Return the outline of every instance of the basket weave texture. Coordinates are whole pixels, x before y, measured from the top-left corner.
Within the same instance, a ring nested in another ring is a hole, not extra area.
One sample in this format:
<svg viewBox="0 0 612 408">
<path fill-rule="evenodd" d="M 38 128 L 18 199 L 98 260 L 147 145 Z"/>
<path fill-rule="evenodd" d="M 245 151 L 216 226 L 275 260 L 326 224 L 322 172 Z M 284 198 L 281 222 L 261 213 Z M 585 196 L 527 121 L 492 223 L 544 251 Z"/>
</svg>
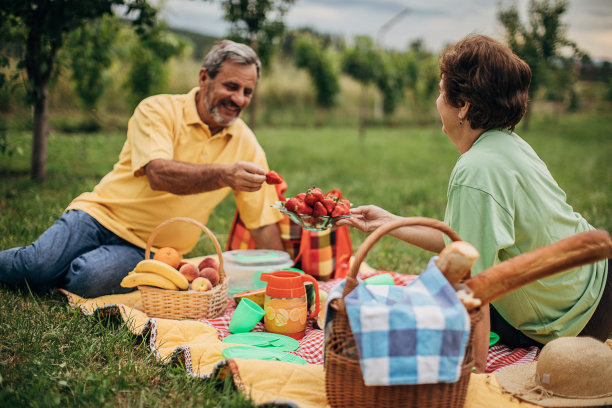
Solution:
<svg viewBox="0 0 612 408">
<path fill-rule="evenodd" d="M 474 326 L 482 317 L 481 308 L 470 311 L 471 329 L 459 380 L 454 383 L 444 383 L 382 386 L 368 386 L 364 384 L 359 358 L 359 354 L 349 322 L 343 298 L 359 284 L 356 277 L 361 263 L 374 243 L 391 230 L 407 225 L 422 225 L 438 229 L 447 235 L 454 241 L 460 240 L 457 234 L 445 224 L 437 220 L 421 217 L 411 217 L 383 225 L 369 235 L 356 252 L 355 261 L 351 266 L 351 270 L 346 282 L 342 297 L 332 301 L 331 306 L 334 310 L 330 331 L 326 337 L 325 376 L 326 397 L 332 407 L 358 408 L 363 407 L 401 407 L 458 408 L 464 406 L 469 381 L 474 361 L 472 347 Z"/>
<path fill-rule="evenodd" d="M 176 217 L 164 221 L 153 230 L 147 242 L 145 254 L 145 259 L 150 259 L 150 250 L 155 238 L 160 230 L 169 223 L 178 222 L 184 222 L 191 223 L 197 226 L 207 235 L 214 245 L 218 256 L 219 268 L 219 283 L 207 292 L 187 290 L 181 291 L 164 289 L 148 286 L 138 286 L 145 312 L 148 316 L 153 317 L 179 320 L 190 319 L 209 319 L 218 317 L 226 310 L 228 301 L 228 280 L 224 270 L 222 252 L 219 242 L 211 231 L 205 226 L 199 222 L 190 218 L 182 217 Z"/>
</svg>

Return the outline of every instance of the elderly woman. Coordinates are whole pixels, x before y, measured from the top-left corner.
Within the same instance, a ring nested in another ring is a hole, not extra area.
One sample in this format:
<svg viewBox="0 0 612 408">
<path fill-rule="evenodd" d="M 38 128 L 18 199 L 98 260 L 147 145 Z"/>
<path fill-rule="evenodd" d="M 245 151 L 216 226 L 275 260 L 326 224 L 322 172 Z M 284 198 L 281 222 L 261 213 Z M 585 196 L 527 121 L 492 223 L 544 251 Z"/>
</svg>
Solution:
<svg viewBox="0 0 612 408">
<path fill-rule="evenodd" d="M 443 125 L 442 129 L 461 154 L 451 174 L 447 192 L 448 200 L 444 221 L 458 233 L 461 238 L 475 246 L 481 255 L 471 271 L 476 274 L 495 264 L 583 231 L 592 230 L 592 226 L 566 202 L 566 195 L 553 178 L 544 163 L 527 143 L 513 131 L 526 111 L 531 73 L 529 66 L 505 46 L 486 36 L 472 35 L 444 50 L 439 60 L 441 74 L 440 93 L 436 103 Z M 492 303 L 490 310 L 490 328 L 500 335 L 502 342 L 511 347 L 540 346 L 558 337 L 588 335 L 604 341 L 612 332 L 612 279 L 608 279 L 609 260 L 581 267 L 540 280 L 516 290 Z M 441 232 L 426 228 L 406 227 L 393 231 L 392 236 L 436 253 L 445 247 L 445 238 Z M 399 217 L 375 206 L 362 206 L 351 211 L 355 216 L 337 223 L 370 232 L 381 225 Z M 486 362 L 489 322 L 486 318 L 483 325 L 477 329 L 476 356 L 478 369 L 482 371 Z"/>
</svg>

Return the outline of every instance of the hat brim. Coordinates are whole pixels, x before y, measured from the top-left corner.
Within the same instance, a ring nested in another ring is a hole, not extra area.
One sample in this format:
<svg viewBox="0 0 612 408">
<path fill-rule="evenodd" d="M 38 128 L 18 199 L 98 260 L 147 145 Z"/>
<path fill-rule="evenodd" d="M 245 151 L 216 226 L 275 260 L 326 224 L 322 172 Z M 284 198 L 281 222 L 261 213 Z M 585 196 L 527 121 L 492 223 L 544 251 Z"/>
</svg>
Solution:
<svg viewBox="0 0 612 408">
<path fill-rule="evenodd" d="M 497 372 L 496 377 L 499 384 L 505 391 L 510 393 L 515 397 L 534 404 L 546 407 L 580 407 L 591 406 L 595 407 L 608 405 L 612 404 L 612 395 L 604 397 L 590 398 L 575 398 L 543 395 L 537 391 L 537 385 L 535 382 L 536 366 L 537 362 L 532 363 L 511 365 L 504 368 Z"/>
</svg>

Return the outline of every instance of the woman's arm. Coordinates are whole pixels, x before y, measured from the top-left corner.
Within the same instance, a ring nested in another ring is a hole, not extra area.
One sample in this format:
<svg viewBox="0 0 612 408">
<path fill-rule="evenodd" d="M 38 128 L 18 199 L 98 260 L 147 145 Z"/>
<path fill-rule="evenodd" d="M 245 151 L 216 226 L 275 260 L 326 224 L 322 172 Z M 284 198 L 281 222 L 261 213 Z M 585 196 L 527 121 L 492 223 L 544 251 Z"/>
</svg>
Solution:
<svg viewBox="0 0 612 408">
<path fill-rule="evenodd" d="M 371 232 L 382 225 L 402 218 L 387 211 L 379 207 L 370 205 L 371 206 L 362 206 L 351 210 L 352 217 L 339 220 L 336 225 L 340 226 L 345 225 L 355 228 L 367 233 Z M 423 226 L 407 226 L 391 231 L 390 235 L 418 247 L 438 254 L 445 246 L 442 232 L 438 230 Z"/>
</svg>

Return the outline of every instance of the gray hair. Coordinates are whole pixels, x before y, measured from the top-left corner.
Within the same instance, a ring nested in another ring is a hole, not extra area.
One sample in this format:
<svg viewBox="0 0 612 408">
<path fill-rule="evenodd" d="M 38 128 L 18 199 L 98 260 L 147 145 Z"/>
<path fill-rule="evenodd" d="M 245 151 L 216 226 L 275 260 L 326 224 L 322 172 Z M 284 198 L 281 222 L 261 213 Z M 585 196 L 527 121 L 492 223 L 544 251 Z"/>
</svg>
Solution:
<svg viewBox="0 0 612 408">
<path fill-rule="evenodd" d="M 238 43 L 228 40 L 222 40 L 217 43 L 205 57 L 202 65 L 207 71 L 211 78 L 214 78 L 218 73 L 223 62 L 229 60 L 235 63 L 246 65 L 256 64 L 257 73 L 257 80 L 260 77 L 261 63 L 254 50 L 246 44 Z"/>
</svg>

